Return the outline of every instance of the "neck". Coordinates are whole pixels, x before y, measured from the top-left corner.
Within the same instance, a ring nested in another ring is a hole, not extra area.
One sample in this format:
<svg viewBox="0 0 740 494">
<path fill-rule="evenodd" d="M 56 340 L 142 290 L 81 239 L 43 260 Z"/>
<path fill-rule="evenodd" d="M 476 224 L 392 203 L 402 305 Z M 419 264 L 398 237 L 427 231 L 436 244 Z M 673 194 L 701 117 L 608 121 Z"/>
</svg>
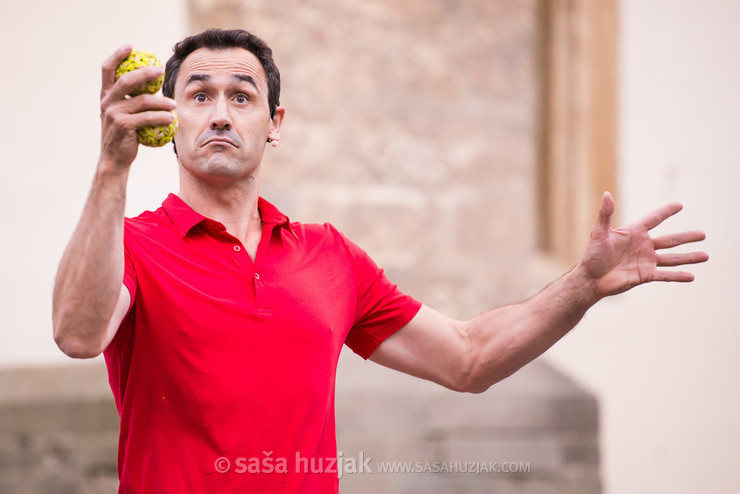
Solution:
<svg viewBox="0 0 740 494">
<path fill-rule="evenodd" d="M 192 208 L 199 213 L 224 225 L 228 233 L 240 240 L 253 258 L 261 233 L 261 221 L 258 208 L 259 190 L 259 177 L 254 174 L 240 181 L 234 182 L 207 182 L 186 172 L 181 167 L 179 197 Z"/>
</svg>

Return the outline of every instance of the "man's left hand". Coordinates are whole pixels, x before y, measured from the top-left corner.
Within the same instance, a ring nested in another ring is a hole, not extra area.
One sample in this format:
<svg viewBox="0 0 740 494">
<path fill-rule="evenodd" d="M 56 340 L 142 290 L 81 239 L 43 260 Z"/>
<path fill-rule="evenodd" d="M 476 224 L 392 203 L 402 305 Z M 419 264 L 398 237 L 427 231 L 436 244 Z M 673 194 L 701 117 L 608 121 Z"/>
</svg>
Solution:
<svg viewBox="0 0 740 494">
<path fill-rule="evenodd" d="M 621 228 L 611 229 L 611 222 L 615 207 L 612 196 L 606 191 L 603 196 L 598 218 L 583 257 L 577 269 L 582 269 L 587 278 L 592 284 L 597 299 L 623 292 L 635 286 L 652 281 L 689 282 L 694 281 L 694 276 L 691 272 L 660 269 L 704 262 L 709 259 L 706 252 L 675 253 L 662 251 L 690 243 L 704 240 L 706 236 L 704 232 L 696 230 L 664 235 L 654 238 L 650 236 L 650 231 L 681 210 L 683 206 L 679 203 L 670 203 L 650 213 L 638 221 L 629 224 Z"/>
</svg>

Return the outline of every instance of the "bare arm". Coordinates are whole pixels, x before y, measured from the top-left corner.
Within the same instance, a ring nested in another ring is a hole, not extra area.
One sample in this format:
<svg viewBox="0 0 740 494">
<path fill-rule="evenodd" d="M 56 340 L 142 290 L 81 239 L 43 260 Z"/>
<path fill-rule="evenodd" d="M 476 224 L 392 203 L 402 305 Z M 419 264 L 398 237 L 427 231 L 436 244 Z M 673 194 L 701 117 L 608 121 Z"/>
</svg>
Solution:
<svg viewBox="0 0 740 494">
<path fill-rule="evenodd" d="M 383 342 L 370 358 L 375 362 L 443 385 L 459 391 L 482 392 L 495 383 L 507 377 L 545 351 L 575 326 L 590 307 L 604 297 L 620 293 L 640 284 L 655 281 L 691 282 L 694 278 L 690 272 L 657 269 L 703 262 L 708 259 L 707 253 L 662 254 L 657 251 L 705 239 L 704 232 L 692 231 L 652 238 L 649 231 L 680 210 L 681 204 L 669 204 L 622 229 L 610 229 L 614 206 L 611 195 L 605 193 L 597 222 L 582 260 L 574 269 L 526 301 L 499 308 L 465 322 L 450 319 L 424 306 L 414 319 L 404 328 Z"/>
<path fill-rule="evenodd" d="M 168 110 L 174 109 L 174 101 L 159 96 L 143 95 L 128 99 L 125 95 L 142 83 L 158 76 L 162 68 L 149 67 L 133 71 L 115 82 L 115 68 L 132 50 L 127 46 L 116 51 L 103 65 L 103 80 L 101 94 L 101 110 L 102 132 L 101 153 L 91 190 L 79 222 L 61 260 L 54 285 L 52 317 L 55 341 L 63 352 L 75 358 L 89 358 L 100 354 L 112 339 L 130 304 L 130 294 L 122 284 L 124 267 L 123 230 L 127 180 L 130 167 L 137 153 L 136 129 L 143 125 L 160 125 L 170 123 L 174 118 Z"/>
</svg>

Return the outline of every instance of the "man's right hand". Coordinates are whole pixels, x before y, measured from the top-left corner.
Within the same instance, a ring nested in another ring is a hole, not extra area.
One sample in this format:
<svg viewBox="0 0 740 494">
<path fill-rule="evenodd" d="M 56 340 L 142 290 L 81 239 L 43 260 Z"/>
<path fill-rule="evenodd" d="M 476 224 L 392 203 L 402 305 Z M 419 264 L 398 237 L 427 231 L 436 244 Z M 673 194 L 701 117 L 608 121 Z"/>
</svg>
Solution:
<svg viewBox="0 0 740 494">
<path fill-rule="evenodd" d="M 138 143 L 136 131 L 139 127 L 149 125 L 167 125 L 173 122 L 175 117 L 171 112 L 176 107 L 175 100 L 159 95 L 144 94 L 134 97 L 126 96 L 143 83 L 161 76 L 163 68 L 154 66 L 143 67 L 124 74 L 116 81 L 116 68 L 132 51 L 131 46 L 124 46 L 115 51 L 102 65 L 101 114 L 101 146 L 100 167 L 112 167 L 112 171 L 127 171 L 137 155 Z"/>
</svg>

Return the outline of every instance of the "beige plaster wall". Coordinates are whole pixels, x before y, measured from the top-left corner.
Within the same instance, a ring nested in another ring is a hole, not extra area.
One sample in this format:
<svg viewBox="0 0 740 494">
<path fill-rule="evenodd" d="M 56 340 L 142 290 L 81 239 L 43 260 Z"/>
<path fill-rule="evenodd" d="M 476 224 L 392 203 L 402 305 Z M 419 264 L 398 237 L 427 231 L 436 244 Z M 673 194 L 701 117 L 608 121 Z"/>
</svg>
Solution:
<svg viewBox="0 0 740 494">
<path fill-rule="evenodd" d="M 0 155 L 0 202 L 4 214 L 0 258 L 0 367 L 68 361 L 51 340 L 51 293 L 57 265 L 81 211 L 90 185 L 99 151 L 99 116 L 100 66 L 114 49 L 126 43 L 168 57 L 173 43 L 184 35 L 186 9 L 179 0 L 110 2 L 87 0 L 22 2 L 2 0 L 0 4 L 0 44 L 3 54 L 0 93 L 4 95 L 0 131 L 3 140 Z M 176 170 L 169 156 L 171 149 L 142 149 L 132 176 L 128 210 L 132 212 L 155 206 L 161 201 L 162 191 L 177 187 Z"/>
<path fill-rule="evenodd" d="M 740 271 L 737 253 L 740 204 L 738 200 L 740 136 L 740 70 L 735 62 L 740 41 L 740 3 L 725 0 L 691 1 L 649 0 L 625 0 L 621 1 L 619 167 L 619 206 L 623 219 L 635 219 L 655 207 L 671 200 L 682 200 L 686 209 L 662 231 L 702 227 L 709 234 L 704 248 L 710 252 L 710 264 L 694 269 L 698 277 L 692 286 L 648 286 L 603 303 L 589 313 L 579 328 L 549 352 L 548 357 L 599 395 L 602 414 L 602 444 L 604 483 L 609 494 L 668 492 L 734 492 L 740 483 L 737 449 L 740 438 L 740 387 L 737 383 L 740 361 L 736 356 L 740 341 L 740 316 L 737 309 L 737 281 Z"/>
</svg>

